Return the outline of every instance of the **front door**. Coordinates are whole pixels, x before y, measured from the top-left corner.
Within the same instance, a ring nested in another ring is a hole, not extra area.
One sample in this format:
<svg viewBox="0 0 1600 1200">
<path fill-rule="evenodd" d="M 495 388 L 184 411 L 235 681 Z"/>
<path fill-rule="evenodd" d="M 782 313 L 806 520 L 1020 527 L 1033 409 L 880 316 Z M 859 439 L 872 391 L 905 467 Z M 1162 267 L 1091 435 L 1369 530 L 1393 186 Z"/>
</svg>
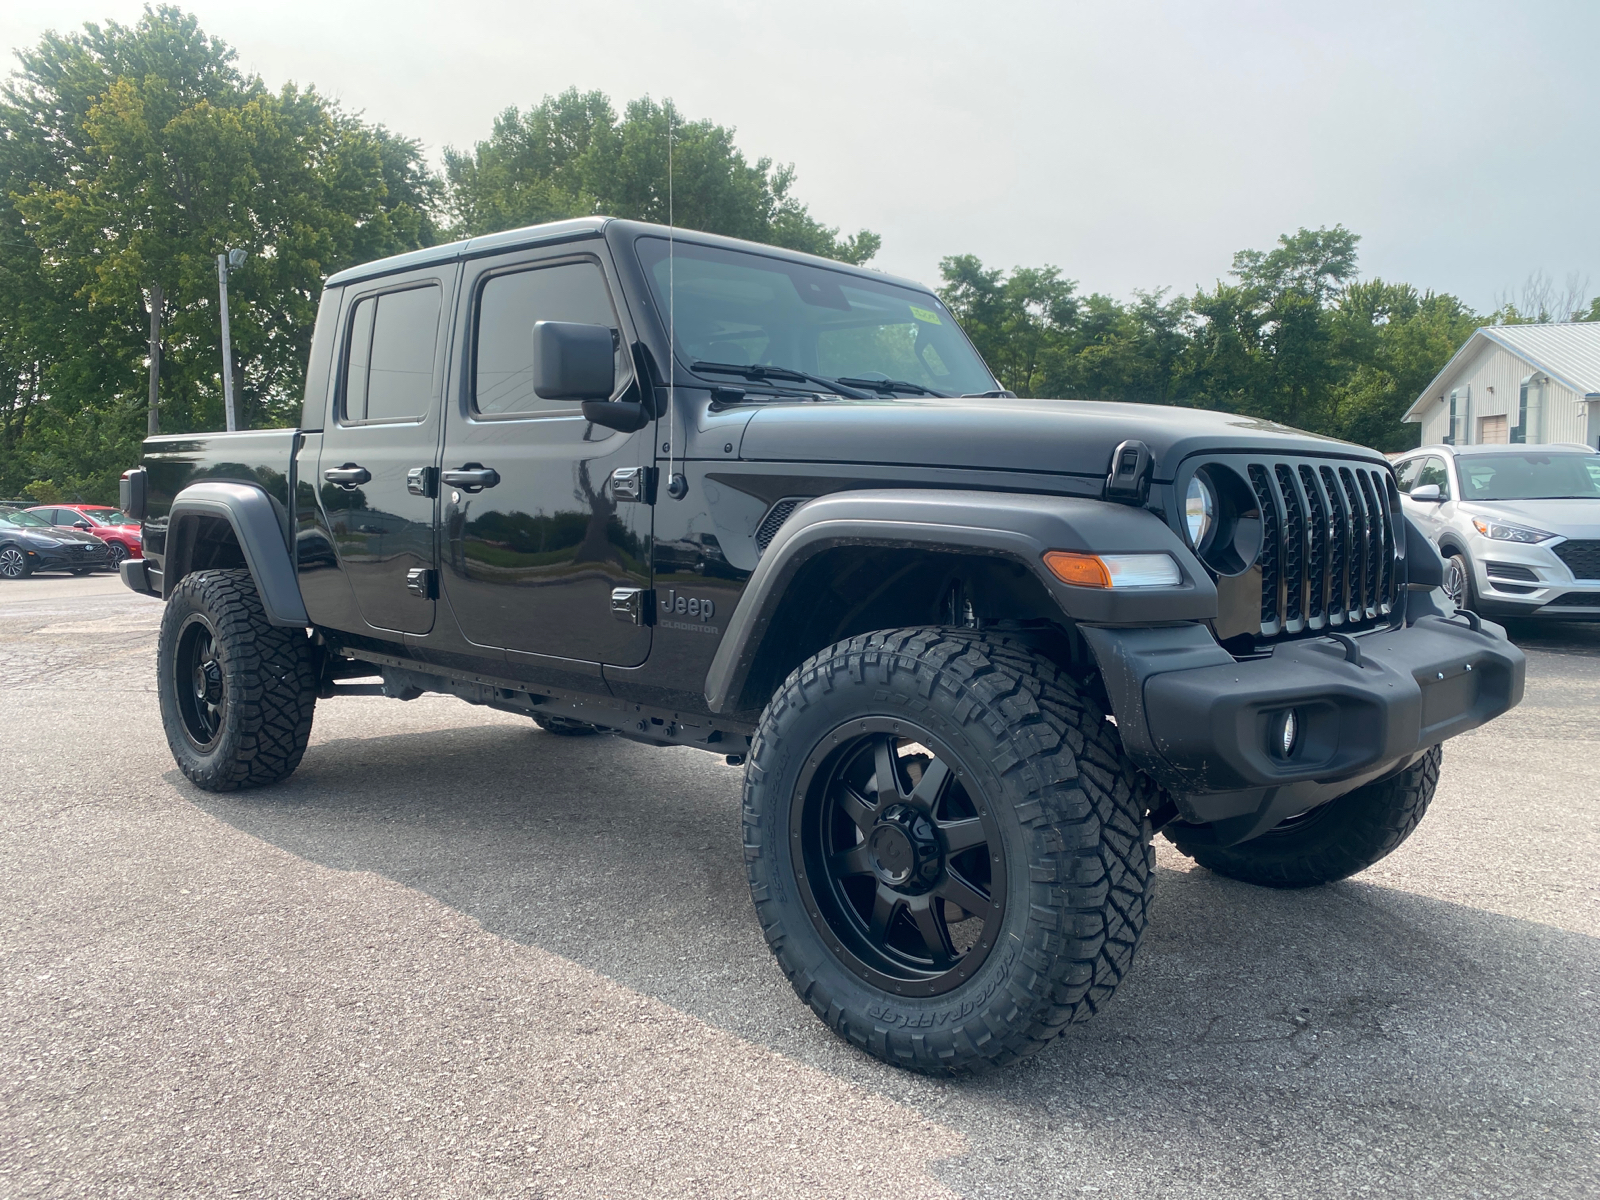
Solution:
<svg viewBox="0 0 1600 1200">
<path fill-rule="evenodd" d="M 575 402 L 540 399 L 532 389 L 532 327 L 540 319 L 601 325 L 617 330 L 617 393 L 628 387 L 632 373 L 628 342 L 602 261 L 593 254 L 538 250 L 469 268 L 461 287 L 468 298 L 460 343 L 465 370 L 450 407 L 442 463 L 445 472 L 480 471 L 483 482 L 440 487 L 444 539 L 443 594 L 465 638 L 478 645 L 558 658 L 625 666 L 643 663 L 650 649 L 650 628 L 612 614 L 613 589 L 649 587 L 650 510 L 648 503 L 620 501 L 612 494 L 612 471 L 649 464 L 653 428 L 627 435 L 589 423 Z"/>
<path fill-rule="evenodd" d="M 435 551 L 436 490 L 432 475 L 437 459 L 447 338 L 455 264 L 447 268 L 384 279 L 349 289 L 343 301 L 336 404 L 323 436 L 316 485 L 339 560 L 351 585 L 364 620 L 375 630 L 421 634 L 433 628 L 437 595 Z"/>
</svg>

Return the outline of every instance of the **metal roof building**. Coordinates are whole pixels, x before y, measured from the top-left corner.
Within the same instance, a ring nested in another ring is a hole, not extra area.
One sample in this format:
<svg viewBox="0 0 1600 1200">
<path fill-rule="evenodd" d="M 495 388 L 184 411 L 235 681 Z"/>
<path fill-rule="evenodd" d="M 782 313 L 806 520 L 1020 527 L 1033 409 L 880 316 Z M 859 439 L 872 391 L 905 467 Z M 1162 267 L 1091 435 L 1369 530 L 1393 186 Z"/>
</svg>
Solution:
<svg viewBox="0 0 1600 1200">
<path fill-rule="evenodd" d="M 1472 335 L 1406 413 L 1404 420 L 1422 424 L 1422 444 L 1469 444 L 1582 442 L 1592 447 L 1600 446 L 1600 321 L 1483 327 Z"/>
</svg>

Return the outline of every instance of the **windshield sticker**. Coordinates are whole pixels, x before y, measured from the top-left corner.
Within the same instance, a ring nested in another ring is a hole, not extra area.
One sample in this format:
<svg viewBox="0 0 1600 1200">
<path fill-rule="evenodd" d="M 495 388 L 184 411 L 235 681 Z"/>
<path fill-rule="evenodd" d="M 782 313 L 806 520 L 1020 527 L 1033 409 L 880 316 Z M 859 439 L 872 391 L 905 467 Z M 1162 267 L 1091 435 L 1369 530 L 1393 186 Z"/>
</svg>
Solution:
<svg viewBox="0 0 1600 1200">
<path fill-rule="evenodd" d="M 910 304 L 910 311 L 913 317 L 921 321 L 939 326 L 942 322 L 937 312 Z"/>
</svg>

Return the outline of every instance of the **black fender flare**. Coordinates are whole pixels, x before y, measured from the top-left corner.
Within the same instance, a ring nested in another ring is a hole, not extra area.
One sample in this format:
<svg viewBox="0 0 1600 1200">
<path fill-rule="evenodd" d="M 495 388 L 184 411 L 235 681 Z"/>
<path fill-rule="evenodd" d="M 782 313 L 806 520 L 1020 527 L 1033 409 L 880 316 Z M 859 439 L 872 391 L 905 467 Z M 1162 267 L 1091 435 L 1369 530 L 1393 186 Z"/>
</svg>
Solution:
<svg viewBox="0 0 1600 1200">
<path fill-rule="evenodd" d="M 173 588 L 187 571 L 200 518 L 221 518 L 229 523 L 258 589 L 267 619 L 273 625 L 305 628 L 309 622 L 279 507 L 263 488 L 247 484 L 205 480 L 184 488 L 174 499 L 167 518 L 167 537 L 163 579 L 163 599 L 169 598 Z"/>
<path fill-rule="evenodd" d="M 1024 564 L 1039 579 L 1069 622 L 1135 626 L 1214 619 L 1218 610 L 1214 582 L 1180 538 L 1154 512 L 1100 500 L 1036 494 L 920 489 L 840 491 L 811 500 L 794 510 L 762 556 L 731 615 L 704 684 L 710 711 L 721 714 L 735 707 L 782 598 L 801 567 L 819 552 L 845 545 L 914 548 L 1005 556 Z M 1178 564 L 1182 579 L 1178 586 L 1119 591 L 1065 585 L 1049 572 L 1041 557 L 1050 549 L 1099 553 L 1168 553 Z"/>
</svg>

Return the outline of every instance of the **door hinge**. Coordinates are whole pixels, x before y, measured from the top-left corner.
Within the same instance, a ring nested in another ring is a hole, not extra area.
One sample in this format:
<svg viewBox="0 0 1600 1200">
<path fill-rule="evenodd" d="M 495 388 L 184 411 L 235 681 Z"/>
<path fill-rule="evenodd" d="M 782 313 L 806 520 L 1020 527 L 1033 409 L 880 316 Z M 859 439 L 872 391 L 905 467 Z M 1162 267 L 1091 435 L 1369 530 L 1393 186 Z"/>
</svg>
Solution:
<svg viewBox="0 0 1600 1200">
<path fill-rule="evenodd" d="M 611 474 L 612 494 L 616 502 L 639 502 L 651 505 L 655 504 L 657 468 L 646 466 L 616 468 Z"/>
<path fill-rule="evenodd" d="M 406 582 L 407 590 L 415 596 L 430 600 L 437 600 L 437 572 L 430 568 L 413 568 L 407 571 Z"/>
<path fill-rule="evenodd" d="M 428 498 L 435 498 L 438 493 L 438 468 L 433 466 L 423 466 L 408 469 L 406 479 L 407 489 L 410 494 Z"/>
<path fill-rule="evenodd" d="M 611 595 L 611 612 L 615 619 L 635 625 L 647 625 L 653 623 L 654 591 L 649 589 L 633 588 L 613 588 Z"/>
</svg>

